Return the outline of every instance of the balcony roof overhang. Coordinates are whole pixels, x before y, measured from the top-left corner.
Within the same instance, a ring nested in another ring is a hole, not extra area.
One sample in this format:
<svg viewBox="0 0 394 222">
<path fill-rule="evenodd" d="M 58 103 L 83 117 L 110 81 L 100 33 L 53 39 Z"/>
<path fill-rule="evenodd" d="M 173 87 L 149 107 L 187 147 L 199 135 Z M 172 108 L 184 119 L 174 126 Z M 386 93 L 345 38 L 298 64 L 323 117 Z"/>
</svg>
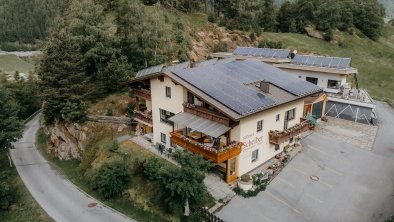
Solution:
<svg viewBox="0 0 394 222">
<path fill-rule="evenodd" d="M 171 121 L 177 124 L 183 125 L 194 130 L 216 138 L 217 138 L 229 131 L 231 128 L 219 123 L 200 117 L 184 112 L 182 112 L 177 114 L 170 118 L 168 119 Z"/>
</svg>

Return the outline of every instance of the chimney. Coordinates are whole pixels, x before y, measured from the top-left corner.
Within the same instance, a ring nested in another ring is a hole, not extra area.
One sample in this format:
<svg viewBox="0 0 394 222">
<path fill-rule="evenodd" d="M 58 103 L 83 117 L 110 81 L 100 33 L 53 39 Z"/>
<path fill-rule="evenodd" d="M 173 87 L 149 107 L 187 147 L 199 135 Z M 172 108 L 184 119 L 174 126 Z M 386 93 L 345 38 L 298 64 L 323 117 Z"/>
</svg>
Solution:
<svg viewBox="0 0 394 222">
<path fill-rule="evenodd" d="M 196 63 L 194 59 L 193 58 L 190 62 L 190 68 L 194 68 L 196 65 Z"/>
<path fill-rule="evenodd" d="M 260 81 L 260 90 L 265 93 L 269 93 L 269 90 L 270 86 L 269 88 L 270 83 L 266 81 Z"/>
<path fill-rule="evenodd" d="M 294 59 L 295 55 L 297 54 L 297 50 L 293 50 L 292 52 L 291 50 L 290 56 L 289 54 L 290 59 Z"/>
</svg>

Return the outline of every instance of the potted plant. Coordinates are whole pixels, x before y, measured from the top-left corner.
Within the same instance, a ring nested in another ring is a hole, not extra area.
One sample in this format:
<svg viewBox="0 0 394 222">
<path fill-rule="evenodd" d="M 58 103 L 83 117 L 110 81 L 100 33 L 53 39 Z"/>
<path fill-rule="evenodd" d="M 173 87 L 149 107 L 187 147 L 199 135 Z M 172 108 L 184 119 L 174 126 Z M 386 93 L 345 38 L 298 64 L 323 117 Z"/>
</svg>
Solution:
<svg viewBox="0 0 394 222">
<path fill-rule="evenodd" d="M 249 191 L 253 186 L 253 181 L 250 175 L 248 174 L 246 174 L 242 176 L 241 177 L 238 181 L 238 187 L 243 190 L 245 191 Z"/>
</svg>

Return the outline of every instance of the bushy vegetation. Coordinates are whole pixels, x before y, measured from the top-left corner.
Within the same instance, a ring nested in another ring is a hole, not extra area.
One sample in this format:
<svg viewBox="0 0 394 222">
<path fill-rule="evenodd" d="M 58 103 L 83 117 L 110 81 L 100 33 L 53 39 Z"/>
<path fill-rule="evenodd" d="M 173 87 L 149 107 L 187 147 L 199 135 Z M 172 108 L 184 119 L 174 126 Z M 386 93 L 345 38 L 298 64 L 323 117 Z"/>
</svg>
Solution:
<svg viewBox="0 0 394 222">
<path fill-rule="evenodd" d="M 147 160 L 144 164 L 144 174 L 151 180 L 156 181 L 165 194 L 164 203 L 168 212 L 174 212 L 181 215 L 187 201 L 190 205 L 190 208 L 198 212 L 202 206 L 202 204 L 208 199 L 206 188 L 203 182 L 205 174 L 212 165 L 201 157 L 197 155 L 193 155 L 187 151 L 178 151 L 174 153 L 174 159 L 179 163 L 180 167 L 164 167 L 156 157 L 153 157 Z"/>
<path fill-rule="evenodd" d="M 131 179 L 130 173 L 127 167 L 127 163 L 123 160 L 114 160 L 116 161 L 106 162 L 96 169 L 91 178 L 91 182 L 93 187 L 93 189 L 97 189 L 100 194 L 105 198 L 110 198 L 118 196 L 122 194 L 122 193 L 127 187 Z"/>
</svg>

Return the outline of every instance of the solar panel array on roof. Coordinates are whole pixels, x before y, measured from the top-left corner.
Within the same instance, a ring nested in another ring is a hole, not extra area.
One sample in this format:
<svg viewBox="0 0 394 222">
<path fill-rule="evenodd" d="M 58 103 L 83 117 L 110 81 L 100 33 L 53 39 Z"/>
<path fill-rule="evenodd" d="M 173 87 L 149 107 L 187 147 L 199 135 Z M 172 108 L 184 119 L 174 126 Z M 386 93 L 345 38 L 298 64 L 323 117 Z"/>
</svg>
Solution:
<svg viewBox="0 0 394 222">
<path fill-rule="evenodd" d="M 274 58 L 279 58 L 283 59 L 288 57 L 290 53 L 290 50 L 282 49 L 261 48 L 246 47 L 238 47 L 234 50 L 233 54 L 235 55 L 250 56 L 255 57 Z"/>
<path fill-rule="evenodd" d="M 188 61 L 186 62 L 181 63 L 166 67 L 162 70 L 165 72 L 168 72 L 181 69 L 185 69 L 189 67 L 190 66 L 190 62 Z"/>
<path fill-rule="evenodd" d="M 144 69 L 139 71 L 136 75 L 136 77 L 140 77 L 148 75 L 157 73 L 161 72 L 164 66 L 163 64 L 155 66 L 154 66 L 147 68 Z"/>
<path fill-rule="evenodd" d="M 291 62 L 291 64 L 300 65 L 310 66 L 323 67 L 341 69 L 345 69 L 350 68 L 350 64 L 351 60 L 350 58 L 328 57 L 320 56 L 298 55 L 295 55 L 295 56 Z"/>
<path fill-rule="evenodd" d="M 226 58 L 218 60 L 215 64 L 216 65 L 228 63 L 235 61 L 237 59 L 234 57 L 228 57 L 230 58 Z"/>
<path fill-rule="evenodd" d="M 257 81 L 264 80 L 269 82 L 288 92 L 297 96 L 305 96 L 322 90 L 319 87 L 311 83 L 299 79 L 286 72 L 272 66 L 256 60 L 247 60 L 243 61 L 238 61 L 210 66 L 197 67 L 192 69 L 178 70 L 173 73 L 202 91 L 224 105 L 241 115 L 244 115 L 273 106 L 278 103 L 273 97 L 269 97 L 245 84 L 248 84 Z"/>
<path fill-rule="evenodd" d="M 208 60 L 207 60 L 200 62 L 196 64 L 196 67 L 200 67 L 209 65 L 213 65 L 216 64 L 216 63 L 218 59 L 216 58 Z"/>
</svg>

